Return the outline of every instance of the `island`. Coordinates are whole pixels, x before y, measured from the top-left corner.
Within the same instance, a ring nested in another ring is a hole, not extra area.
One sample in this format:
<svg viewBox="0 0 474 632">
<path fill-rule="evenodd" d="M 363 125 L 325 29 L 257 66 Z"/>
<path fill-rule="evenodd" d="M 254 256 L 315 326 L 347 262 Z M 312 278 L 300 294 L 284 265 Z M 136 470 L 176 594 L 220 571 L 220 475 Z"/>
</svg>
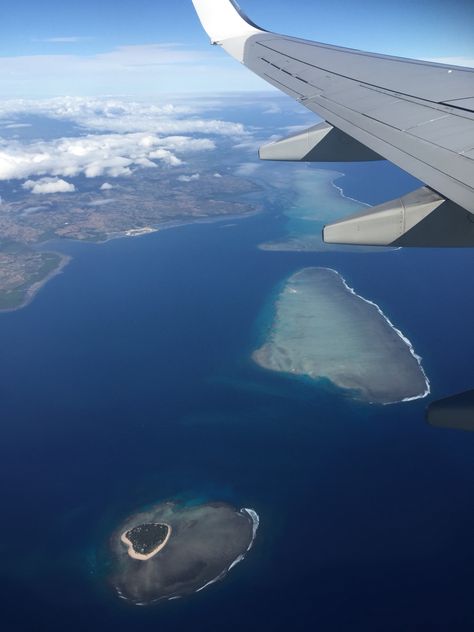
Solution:
<svg viewBox="0 0 474 632">
<path fill-rule="evenodd" d="M 167 543 L 171 534 L 172 530 L 171 526 L 163 523 L 150 523 L 137 526 L 123 533 L 120 540 L 128 547 L 128 554 L 134 559 L 145 561 L 150 559 L 156 555 Z"/>
<path fill-rule="evenodd" d="M 411 400 L 427 396 L 430 391 L 430 385 L 419 358 L 407 337 L 395 327 L 376 304 L 360 296 L 349 286 L 338 272 L 329 268 L 309 267 L 299 271 L 288 279 L 278 296 L 273 311 L 273 320 L 266 329 L 264 344 L 253 353 L 253 360 L 264 368 L 296 376 L 303 376 L 314 381 L 328 380 L 354 397 L 367 402 L 385 404 Z"/>
<path fill-rule="evenodd" d="M 109 571 L 109 581 L 117 596 L 131 604 L 143 606 L 183 597 L 200 591 L 218 581 L 222 580 L 233 567 L 244 559 L 254 542 L 259 522 L 258 514 L 253 509 L 243 508 L 239 510 L 224 502 L 190 503 L 168 501 L 150 506 L 126 518 L 113 533 L 110 539 L 107 567 Z"/>
</svg>

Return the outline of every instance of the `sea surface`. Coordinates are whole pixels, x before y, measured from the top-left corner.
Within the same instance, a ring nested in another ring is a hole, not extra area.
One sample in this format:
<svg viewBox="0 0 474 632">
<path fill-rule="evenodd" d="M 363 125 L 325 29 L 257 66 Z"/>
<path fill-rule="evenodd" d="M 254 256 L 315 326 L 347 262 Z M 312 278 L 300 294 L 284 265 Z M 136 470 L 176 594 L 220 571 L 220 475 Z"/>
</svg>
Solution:
<svg viewBox="0 0 474 632">
<path fill-rule="evenodd" d="M 64 272 L 48 283 L 26 309 L 0 315 L 1 494 L 0 549 L 1 630 L 18 631 L 286 630 L 357 631 L 474 630 L 474 434 L 430 427 L 423 418 L 427 402 L 474 386 L 472 313 L 472 251 L 404 250 L 377 253 L 331 252 L 265 252 L 257 245 L 285 237 L 285 218 L 269 209 L 265 213 L 242 220 L 179 227 L 138 238 L 114 240 L 102 245 L 70 243 L 60 247 L 74 258 Z M 302 267 L 321 265 L 337 269 L 358 293 L 377 303 L 394 324 L 411 340 L 431 381 L 432 393 L 429 399 L 387 406 L 369 405 L 354 401 L 328 383 L 313 384 L 260 369 L 249 357 L 261 343 L 271 317 L 271 298 L 286 279 Z M 170 498 L 191 502 L 220 500 L 258 511 L 261 525 L 252 551 L 224 580 L 189 598 L 146 609 L 130 607 L 116 599 L 107 582 L 107 538 L 124 517 L 147 504 Z M 345 194 L 359 199 L 374 181 L 373 198 L 382 197 L 384 167 L 379 165 L 379 179 L 356 167 L 345 179 Z"/>
</svg>

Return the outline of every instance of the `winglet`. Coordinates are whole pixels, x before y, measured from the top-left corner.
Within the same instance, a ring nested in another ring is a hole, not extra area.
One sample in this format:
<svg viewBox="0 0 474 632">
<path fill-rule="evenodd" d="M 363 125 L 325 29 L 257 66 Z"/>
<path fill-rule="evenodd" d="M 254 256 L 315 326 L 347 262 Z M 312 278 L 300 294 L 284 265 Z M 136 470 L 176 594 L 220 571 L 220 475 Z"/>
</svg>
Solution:
<svg viewBox="0 0 474 632">
<path fill-rule="evenodd" d="M 253 35 L 264 32 L 263 30 L 253 23 L 243 12 L 234 0 L 192 0 L 195 8 L 203 27 L 209 36 L 212 44 L 219 44 L 224 45 L 225 41 L 237 38 L 244 40 Z M 235 51 L 229 51 L 232 55 Z"/>
</svg>

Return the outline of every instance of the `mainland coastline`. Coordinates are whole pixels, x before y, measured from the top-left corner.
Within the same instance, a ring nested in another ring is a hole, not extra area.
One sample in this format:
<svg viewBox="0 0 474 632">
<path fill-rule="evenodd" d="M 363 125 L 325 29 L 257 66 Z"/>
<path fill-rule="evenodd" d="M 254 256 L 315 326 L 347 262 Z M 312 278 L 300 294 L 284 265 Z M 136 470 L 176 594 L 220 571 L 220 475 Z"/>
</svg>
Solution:
<svg viewBox="0 0 474 632">
<path fill-rule="evenodd" d="M 38 273 L 33 274 L 33 281 L 26 279 L 20 285 L 9 290 L 0 290 L 0 313 L 7 313 L 19 310 L 27 306 L 32 302 L 43 287 L 52 279 L 62 273 L 67 266 L 72 260 L 71 256 L 55 251 L 49 251 L 44 253 L 40 252 L 38 256 L 45 255 L 57 260 L 52 269 L 47 270 L 45 275 L 38 279 Z"/>
<path fill-rule="evenodd" d="M 11 202 L 2 201 L 2 212 L 0 221 L 0 312 L 14 311 L 27 306 L 46 283 L 63 270 L 72 257 L 48 249 L 52 243 L 55 251 L 61 250 L 61 242 L 81 242 L 101 244 L 115 239 L 145 236 L 160 231 L 191 224 L 206 223 L 252 216 L 263 210 L 260 202 L 244 200 L 245 196 L 260 190 L 260 186 L 248 179 L 226 174 L 217 179 L 212 173 L 202 173 L 198 183 L 176 184 L 176 178 L 162 172 L 158 178 L 149 176 L 146 170 L 135 174 L 134 183 L 122 181 L 109 191 L 44 194 L 39 205 L 32 205 L 31 194 Z M 166 192 L 157 197 L 157 190 Z"/>
</svg>

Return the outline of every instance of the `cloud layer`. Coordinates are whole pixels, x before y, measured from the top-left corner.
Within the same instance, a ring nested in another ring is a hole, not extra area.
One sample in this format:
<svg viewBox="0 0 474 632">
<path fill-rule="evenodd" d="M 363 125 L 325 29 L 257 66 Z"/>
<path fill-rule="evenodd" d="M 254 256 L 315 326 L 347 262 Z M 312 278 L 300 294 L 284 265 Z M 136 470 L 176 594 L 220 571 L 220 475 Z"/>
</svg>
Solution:
<svg viewBox="0 0 474 632">
<path fill-rule="evenodd" d="M 159 134 L 188 134 L 192 133 L 242 136 L 246 131 L 241 123 L 230 122 L 208 117 L 209 104 L 193 102 L 180 104 L 133 101 L 124 99 L 105 98 L 60 97 L 51 99 L 35 100 L 15 99 L 0 101 L 0 119 L 21 115 L 38 115 L 60 120 L 73 121 L 85 129 L 115 132 L 153 132 Z"/>
<path fill-rule="evenodd" d="M 73 122 L 90 132 L 83 135 L 27 142 L 0 138 L 0 180 L 23 179 L 34 177 L 50 177 L 58 178 L 84 175 L 89 178 L 101 176 L 112 178 L 131 175 L 136 168 L 154 168 L 160 163 L 169 167 L 180 166 L 189 154 L 215 149 L 218 137 L 228 137 L 234 142 L 242 141 L 249 135 L 241 124 L 205 117 L 195 108 L 184 105 L 163 105 L 111 99 L 62 98 L 44 101 L 10 101 L 0 102 L 0 117 L 5 119 L 33 114 Z M 24 187 L 35 193 L 44 192 L 45 187 L 49 193 L 65 185 L 56 180 L 31 184 Z M 13 125 L 9 121 L 4 127 Z"/>
<path fill-rule="evenodd" d="M 26 145 L 15 141 L 0 141 L 0 180 L 19 179 L 45 175 L 54 176 L 73 177 L 82 174 L 90 178 L 101 176 L 114 177 L 129 176 L 136 167 L 155 167 L 158 162 L 171 166 L 181 165 L 182 161 L 174 152 L 186 155 L 193 152 L 211 150 L 215 148 L 215 143 L 209 139 L 196 139 L 178 136 L 162 137 L 146 133 L 132 133 L 130 134 L 99 134 L 83 136 L 78 138 L 63 138 L 51 141 L 38 141 Z"/>
</svg>

